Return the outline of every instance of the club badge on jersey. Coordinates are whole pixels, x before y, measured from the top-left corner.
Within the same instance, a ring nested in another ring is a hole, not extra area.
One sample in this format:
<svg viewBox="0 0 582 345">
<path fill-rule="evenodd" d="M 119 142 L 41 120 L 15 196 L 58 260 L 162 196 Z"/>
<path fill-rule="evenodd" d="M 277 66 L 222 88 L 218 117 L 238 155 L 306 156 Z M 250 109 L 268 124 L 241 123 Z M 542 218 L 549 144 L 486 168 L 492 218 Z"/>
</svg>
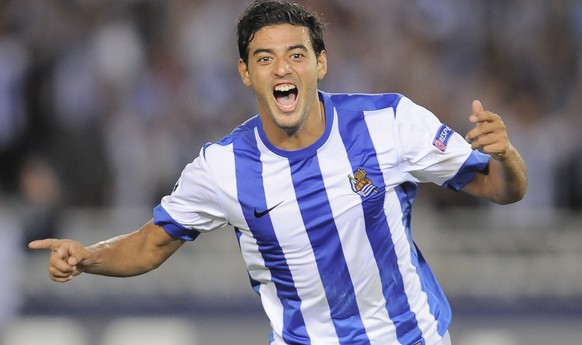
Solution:
<svg viewBox="0 0 582 345">
<path fill-rule="evenodd" d="M 366 197 L 372 193 L 376 193 L 378 192 L 375 185 L 372 182 L 367 176 L 367 172 L 359 167 L 354 173 L 354 175 L 348 175 L 350 182 L 352 190 L 357 194 L 361 196 Z"/>
</svg>

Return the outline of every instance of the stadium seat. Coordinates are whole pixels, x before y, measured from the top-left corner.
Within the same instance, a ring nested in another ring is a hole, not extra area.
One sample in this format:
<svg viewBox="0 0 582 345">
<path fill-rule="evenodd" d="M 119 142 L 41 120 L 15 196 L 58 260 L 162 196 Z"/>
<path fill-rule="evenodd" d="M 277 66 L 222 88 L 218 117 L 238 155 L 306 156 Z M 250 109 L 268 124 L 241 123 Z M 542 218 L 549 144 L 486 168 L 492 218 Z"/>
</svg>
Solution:
<svg viewBox="0 0 582 345">
<path fill-rule="evenodd" d="M 459 345 L 493 345 L 491 344 L 500 345 L 518 345 L 520 344 L 516 338 L 512 333 L 506 331 L 498 330 L 475 330 L 466 333 L 458 342 Z M 457 344 L 457 340 L 453 343 Z"/>
<path fill-rule="evenodd" d="M 50 317 L 25 317 L 14 320 L 11 324 L 4 329 L 0 335 L 0 344 L 5 345 L 36 345 L 40 344 L 45 345 L 89 345 L 88 335 L 82 323 L 69 318 L 61 317 Z"/>
<path fill-rule="evenodd" d="M 196 329 L 193 324 L 186 319 L 177 317 L 123 317 L 111 321 L 104 329 L 102 345 L 157 345 L 161 344 L 168 345 L 198 345 Z"/>
</svg>

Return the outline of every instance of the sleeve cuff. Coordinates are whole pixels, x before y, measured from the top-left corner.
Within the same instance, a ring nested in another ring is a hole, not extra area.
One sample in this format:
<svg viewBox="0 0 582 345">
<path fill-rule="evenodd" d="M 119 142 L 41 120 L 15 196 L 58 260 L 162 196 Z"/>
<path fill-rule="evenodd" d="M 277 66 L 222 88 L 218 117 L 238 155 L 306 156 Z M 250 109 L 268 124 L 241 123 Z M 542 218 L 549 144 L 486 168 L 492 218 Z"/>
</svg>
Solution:
<svg viewBox="0 0 582 345">
<path fill-rule="evenodd" d="M 490 156 L 486 154 L 481 153 L 480 151 L 474 150 L 463 164 L 457 173 L 454 177 L 446 181 L 442 186 L 449 189 L 457 191 L 461 190 L 462 188 L 472 180 L 476 172 L 484 171 L 487 167 L 489 162 Z"/>
<path fill-rule="evenodd" d="M 176 238 L 182 239 L 188 241 L 192 241 L 196 239 L 200 233 L 193 229 L 188 229 L 183 226 L 174 220 L 168 213 L 161 205 L 156 206 L 153 211 L 154 215 L 154 224 L 161 226 L 171 237 Z"/>
</svg>

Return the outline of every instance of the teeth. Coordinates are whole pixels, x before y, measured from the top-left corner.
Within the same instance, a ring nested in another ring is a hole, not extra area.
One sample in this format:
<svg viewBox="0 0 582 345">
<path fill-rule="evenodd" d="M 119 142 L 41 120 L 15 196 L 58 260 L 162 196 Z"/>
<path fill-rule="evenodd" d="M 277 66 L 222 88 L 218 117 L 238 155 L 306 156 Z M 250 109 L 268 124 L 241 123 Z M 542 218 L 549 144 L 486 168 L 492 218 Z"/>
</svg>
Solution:
<svg viewBox="0 0 582 345">
<path fill-rule="evenodd" d="M 275 91 L 285 92 L 289 91 L 296 88 L 294 87 L 296 86 L 289 84 L 281 84 L 283 85 L 278 85 L 275 87 Z"/>
</svg>

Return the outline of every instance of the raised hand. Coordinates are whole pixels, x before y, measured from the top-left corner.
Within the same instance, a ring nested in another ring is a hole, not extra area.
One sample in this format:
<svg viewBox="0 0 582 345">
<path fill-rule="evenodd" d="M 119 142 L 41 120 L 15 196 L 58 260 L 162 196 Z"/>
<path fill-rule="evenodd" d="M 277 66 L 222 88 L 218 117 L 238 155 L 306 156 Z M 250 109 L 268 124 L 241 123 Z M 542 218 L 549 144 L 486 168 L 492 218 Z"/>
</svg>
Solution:
<svg viewBox="0 0 582 345">
<path fill-rule="evenodd" d="M 474 100 L 472 103 L 472 115 L 468 118 L 476 126 L 466 134 L 466 139 L 471 145 L 473 149 L 477 149 L 482 152 L 490 155 L 497 160 L 503 160 L 507 157 L 508 152 L 511 148 L 506 127 L 501 117 L 498 115 L 488 111 L 485 111 L 480 101 Z"/>
</svg>

